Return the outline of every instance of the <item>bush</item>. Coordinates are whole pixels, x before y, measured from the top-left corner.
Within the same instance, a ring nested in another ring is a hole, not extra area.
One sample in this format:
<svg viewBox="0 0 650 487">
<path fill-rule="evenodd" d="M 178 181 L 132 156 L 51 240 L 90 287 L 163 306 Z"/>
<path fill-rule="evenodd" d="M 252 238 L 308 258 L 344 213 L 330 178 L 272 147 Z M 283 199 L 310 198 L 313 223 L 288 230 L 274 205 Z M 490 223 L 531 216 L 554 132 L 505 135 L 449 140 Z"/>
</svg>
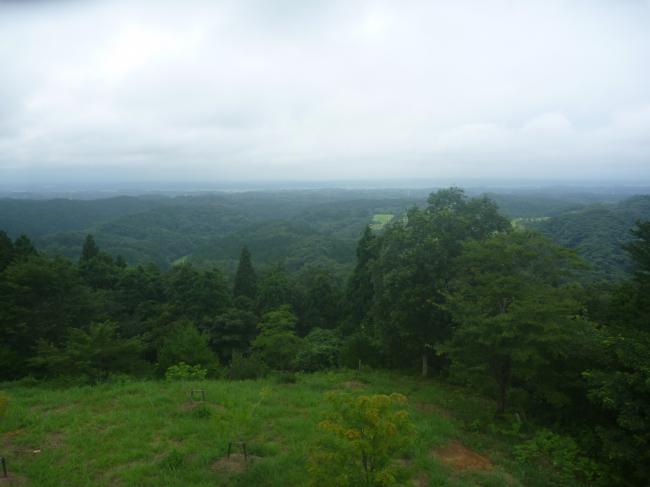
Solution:
<svg viewBox="0 0 650 487">
<path fill-rule="evenodd" d="M 336 367 L 339 365 L 340 352 L 342 345 L 341 339 L 336 331 L 316 328 L 304 338 L 304 348 L 297 354 L 295 362 L 297 369 L 310 372 Z"/>
<path fill-rule="evenodd" d="M 209 338 L 206 334 L 202 334 L 191 321 L 182 321 L 175 324 L 166 338 L 158 353 L 158 367 L 161 372 L 167 371 L 171 367 L 182 362 L 192 365 L 199 365 L 208 370 L 208 372 L 216 371 L 219 363 L 217 357 L 211 349 L 209 345 Z"/>
<path fill-rule="evenodd" d="M 514 447 L 515 456 L 519 461 L 526 462 L 532 461 L 549 465 L 559 473 L 567 485 L 575 485 L 576 480 L 581 481 L 588 485 L 592 485 L 603 474 L 597 463 L 583 455 L 576 442 L 572 438 L 559 435 L 547 430 L 541 430 L 532 439 Z"/>
<path fill-rule="evenodd" d="M 400 394 L 363 396 L 356 397 L 346 393 L 331 393 L 326 396 L 333 406 L 331 414 L 318 425 L 324 431 L 333 433 L 334 441 L 322 442 L 310 458 L 308 467 L 311 475 L 311 483 L 315 486 L 358 486 L 375 487 L 395 484 L 395 476 L 392 466 L 395 454 L 406 445 L 414 428 L 407 411 L 398 407 L 406 403 L 406 397 Z"/>
<path fill-rule="evenodd" d="M 192 366 L 182 362 L 178 364 L 170 367 L 166 371 L 165 376 L 166 380 L 173 381 L 203 380 L 206 378 L 208 371 L 199 365 Z"/>
<path fill-rule="evenodd" d="M 254 379 L 262 378 L 268 374 L 269 370 L 267 366 L 259 354 L 254 353 L 249 356 L 245 356 L 240 353 L 233 353 L 232 360 L 227 375 L 229 379 L 237 380 Z"/>
</svg>

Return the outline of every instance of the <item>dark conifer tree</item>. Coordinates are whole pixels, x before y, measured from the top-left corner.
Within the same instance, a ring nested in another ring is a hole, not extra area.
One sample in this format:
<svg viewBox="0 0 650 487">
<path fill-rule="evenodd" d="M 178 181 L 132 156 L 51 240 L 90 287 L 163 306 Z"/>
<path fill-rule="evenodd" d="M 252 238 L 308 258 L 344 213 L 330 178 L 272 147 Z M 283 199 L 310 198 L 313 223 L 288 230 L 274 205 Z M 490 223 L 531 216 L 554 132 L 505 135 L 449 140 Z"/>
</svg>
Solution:
<svg viewBox="0 0 650 487">
<path fill-rule="evenodd" d="M 235 297 L 240 296 L 245 296 L 254 300 L 257 293 L 257 281 L 256 274 L 252 265 L 250 252 L 246 246 L 244 246 L 241 251 L 237 270 L 234 283 L 233 294 Z"/>
<path fill-rule="evenodd" d="M 14 250 L 14 246 L 11 240 L 4 231 L 0 231 L 0 272 L 6 268 L 9 264 L 13 258 Z"/>
<path fill-rule="evenodd" d="M 87 261 L 99 255 L 99 249 L 92 235 L 88 234 L 84 242 L 82 251 L 81 260 L 83 261 Z"/>
<path fill-rule="evenodd" d="M 28 256 L 37 254 L 37 252 L 33 245 L 31 241 L 27 236 L 23 234 L 16 239 L 14 243 L 14 258 L 17 259 L 28 257 Z"/>
</svg>

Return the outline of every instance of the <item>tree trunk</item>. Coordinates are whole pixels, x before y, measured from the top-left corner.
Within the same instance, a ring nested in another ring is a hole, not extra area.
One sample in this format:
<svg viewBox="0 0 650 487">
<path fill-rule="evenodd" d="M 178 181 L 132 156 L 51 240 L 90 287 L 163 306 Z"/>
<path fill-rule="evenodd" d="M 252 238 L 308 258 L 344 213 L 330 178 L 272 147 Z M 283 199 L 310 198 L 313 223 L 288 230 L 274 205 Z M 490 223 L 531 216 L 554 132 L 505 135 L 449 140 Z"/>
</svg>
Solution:
<svg viewBox="0 0 650 487">
<path fill-rule="evenodd" d="M 428 375 L 428 356 L 426 352 L 422 352 L 422 377 L 427 377 Z"/>
</svg>

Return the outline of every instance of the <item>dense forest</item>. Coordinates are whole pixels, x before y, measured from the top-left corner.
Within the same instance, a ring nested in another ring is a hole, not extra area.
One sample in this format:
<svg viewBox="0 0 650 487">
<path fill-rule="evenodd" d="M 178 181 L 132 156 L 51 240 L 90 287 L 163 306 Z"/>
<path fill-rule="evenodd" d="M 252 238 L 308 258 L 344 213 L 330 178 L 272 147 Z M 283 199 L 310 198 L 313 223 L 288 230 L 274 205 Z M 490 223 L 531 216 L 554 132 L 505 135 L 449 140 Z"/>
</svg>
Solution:
<svg viewBox="0 0 650 487">
<path fill-rule="evenodd" d="M 544 201 L 518 208 L 514 196 L 469 196 L 456 187 L 432 192 L 425 201 L 402 195 L 345 199 L 350 195 L 248 194 L 166 198 L 118 198 L 101 202 L 46 202 L 2 201 L 0 216 L 6 231 L 0 232 L 0 380 L 31 378 L 69 384 L 104 382 L 122 374 L 153 378 L 186 374 L 235 379 L 259 378 L 270 371 L 311 372 L 340 367 L 408 370 L 466 386 L 494 400 L 494 414 L 502 426 L 530 428 L 538 447 L 572 455 L 568 485 L 646 485 L 650 470 L 650 196 L 605 203 L 566 201 L 543 211 Z"/>
</svg>

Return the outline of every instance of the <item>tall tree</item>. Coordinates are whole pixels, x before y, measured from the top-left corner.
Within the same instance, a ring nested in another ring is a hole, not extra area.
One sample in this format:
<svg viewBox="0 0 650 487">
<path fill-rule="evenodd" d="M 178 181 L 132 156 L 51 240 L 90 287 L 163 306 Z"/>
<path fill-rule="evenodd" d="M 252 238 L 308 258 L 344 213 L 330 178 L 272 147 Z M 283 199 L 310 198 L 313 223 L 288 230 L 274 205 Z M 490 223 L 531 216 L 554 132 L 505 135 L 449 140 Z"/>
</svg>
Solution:
<svg viewBox="0 0 650 487">
<path fill-rule="evenodd" d="M 573 296 L 571 289 L 563 284 L 565 279 L 578 265 L 576 258 L 570 251 L 557 247 L 539 235 L 526 232 L 499 234 L 483 242 L 470 242 L 465 245 L 463 255 L 458 259 L 460 271 L 453 282 L 453 291 L 447 294 L 447 301 L 444 308 L 450 312 L 455 323 L 453 336 L 444 349 L 452 361 L 452 369 L 469 379 L 476 379 L 477 383 L 484 384 L 486 378 L 492 379 L 495 387 L 498 414 L 505 412 L 509 388 L 515 379 L 533 388 L 533 384 L 547 384 L 550 367 L 577 352 L 575 348 L 579 342 L 573 338 L 590 330 L 590 324 L 579 317 L 581 305 Z"/>
<path fill-rule="evenodd" d="M 8 236 L 5 231 L 0 231 L 0 273 L 9 265 L 14 256 L 14 244 Z"/>
<path fill-rule="evenodd" d="M 257 292 L 257 279 L 255 271 L 252 264 L 250 251 L 246 245 L 241 250 L 239 261 L 234 281 L 233 294 L 235 297 L 240 296 L 245 296 L 253 300 L 256 298 Z"/>
<path fill-rule="evenodd" d="M 91 234 L 88 234 L 85 239 L 82 250 L 81 258 L 79 258 L 83 261 L 88 261 L 98 256 L 100 252 L 94 238 Z"/>
<path fill-rule="evenodd" d="M 347 286 L 345 298 L 346 308 L 348 319 L 344 326 L 346 331 L 358 331 L 361 325 L 367 317 L 372 303 L 374 292 L 372 281 L 372 271 L 371 267 L 378 255 L 378 240 L 369 225 L 367 225 L 357 245 L 356 254 L 357 258 L 357 262 L 352 274 L 349 279 Z"/>
<path fill-rule="evenodd" d="M 455 274 L 454 260 L 461 252 L 463 242 L 469 239 L 485 239 L 495 232 L 504 231 L 510 228 L 509 221 L 499 214 L 495 203 L 486 198 L 467 198 L 460 188 L 449 188 L 430 194 L 427 209 L 413 208 L 402 218 L 389 225 L 381 239 L 376 262 L 372 265 L 374 293 L 372 311 L 373 319 L 380 337 L 396 365 L 408 365 L 416 356 L 421 358 L 423 376 L 427 376 L 430 359 L 440 356 L 434 353 L 437 346 L 449 337 L 451 322 L 448 312 L 442 306 L 449 283 Z"/>
</svg>

